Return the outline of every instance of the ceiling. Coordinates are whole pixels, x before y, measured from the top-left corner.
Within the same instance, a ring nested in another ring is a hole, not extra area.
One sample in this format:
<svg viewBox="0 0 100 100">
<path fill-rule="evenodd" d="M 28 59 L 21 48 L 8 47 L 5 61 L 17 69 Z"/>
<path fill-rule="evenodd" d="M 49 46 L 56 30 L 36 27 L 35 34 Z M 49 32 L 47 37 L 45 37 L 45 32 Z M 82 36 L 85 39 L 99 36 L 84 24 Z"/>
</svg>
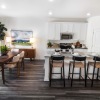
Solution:
<svg viewBox="0 0 100 100">
<path fill-rule="evenodd" d="M 100 0 L 54 0 L 53 2 L 49 2 L 49 0 L 0 0 L 0 7 L 2 4 L 6 5 L 6 9 L 4 9 L 0 8 L 0 16 L 4 16 L 19 17 L 29 16 L 34 17 L 45 17 L 50 18 L 48 17 L 55 18 L 87 18 L 87 15 L 86 15 L 88 12 L 91 13 L 91 16 L 95 16 L 100 15 Z M 48 15 L 49 10 L 50 11 L 52 11 L 53 15 Z"/>
</svg>

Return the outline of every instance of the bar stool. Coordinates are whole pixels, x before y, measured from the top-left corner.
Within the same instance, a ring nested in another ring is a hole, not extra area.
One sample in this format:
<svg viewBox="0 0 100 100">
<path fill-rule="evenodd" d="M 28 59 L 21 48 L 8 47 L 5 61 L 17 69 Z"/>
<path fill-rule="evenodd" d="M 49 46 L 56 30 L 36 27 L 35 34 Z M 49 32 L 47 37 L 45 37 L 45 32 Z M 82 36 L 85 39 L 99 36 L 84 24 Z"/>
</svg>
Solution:
<svg viewBox="0 0 100 100">
<path fill-rule="evenodd" d="M 94 75 L 97 75 L 96 79 L 98 80 L 98 77 L 100 77 L 99 74 L 100 62 L 100 57 L 96 56 L 95 57 L 94 55 L 93 60 L 92 62 L 89 61 L 87 65 L 87 75 L 86 79 L 88 77 L 90 80 L 90 76 L 89 78 L 88 74 L 92 74 L 91 84 L 91 88 L 93 85 Z M 89 67 L 92 66 L 93 68 L 93 73 L 88 73 Z M 97 68 L 97 73 L 95 73 L 95 68 Z"/>
<path fill-rule="evenodd" d="M 61 74 L 61 79 L 62 79 L 64 83 L 64 88 L 65 86 L 65 79 L 64 66 L 64 59 L 65 57 L 60 55 L 58 56 L 51 56 L 50 64 L 50 68 L 49 79 L 50 82 L 49 83 L 50 88 L 51 86 L 52 74 Z M 52 73 L 52 70 L 54 67 L 59 68 L 61 68 L 61 73 Z M 62 72 L 63 70 L 63 74 L 62 76 Z"/>
<path fill-rule="evenodd" d="M 70 61 L 69 65 L 69 69 L 68 80 L 70 78 L 70 74 L 72 74 L 71 83 L 71 87 L 72 87 L 73 81 L 73 75 L 75 74 L 79 74 L 79 79 L 83 78 L 81 75 L 81 68 L 84 68 L 84 72 L 85 84 L 86 87 L 86 57 L 84 56 L 85 57 L 81 56 L 73 56 L 72 59 L 74 61 Z M 74 73 L 74 68 L 80 68 L 80 72 L 78 73 Z M 70 71 L 71 65 L 73 68 L 72 69 L 72 73 Z"/>
</svg>

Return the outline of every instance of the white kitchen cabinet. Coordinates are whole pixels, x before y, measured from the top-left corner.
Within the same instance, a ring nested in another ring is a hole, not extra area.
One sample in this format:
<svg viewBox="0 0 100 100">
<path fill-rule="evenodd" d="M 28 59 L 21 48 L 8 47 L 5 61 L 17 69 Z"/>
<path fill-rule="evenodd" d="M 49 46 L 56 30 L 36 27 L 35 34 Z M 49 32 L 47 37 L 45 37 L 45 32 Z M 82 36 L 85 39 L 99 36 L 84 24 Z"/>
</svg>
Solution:
<svg viewBox="0 0 100 100">
<path fill-rule="evenodd" d="M 61 25 L 60 29 L 61 27 L 61 32 L 67 32 L 68 31 L 67 28 L 67 24 L 63 22 L 62 21 Z"/>
<path fill-rule="evenodd" d="M 86 41 L 87 31 L 87 23 L 81 23 L 83 22 L 79 23 L 74 23 L 73 30 L 73 36 L 74 34 L 73 39 L 81 41 Z"/>
<path fill-rule="evenodd" d="M 51 40 L 60 40 L 60 23 L 54 22 L 53 23 L 49 23 L 48 28 L 49 33 L 48 31 L 49 35 L 48 33 L 48 39 Z"/>
<path fill-rule="evenodd" d="M 80 30 L 81 26 L 81 23 L 74 23 L 73 30 L 73 39 L 78 40 L 80 39 L 80 32 L 81 28 Z"/>
<path fill-rule="evenodd" d="M 54 35 L 55 40 L 60 40 L 60 31 L 61 33 L 60 28 L 60 23 L 55 23 L 55 37 Z"/>
<path fill-rule="evenodd" d="M 86 41 L 87 33 L 87 23 L 81 23 L 80 30 L 80 37 L 79 35 L 80 39 L 81 40 Z"/>
<path fill-rule="evenodd" d="M 68 24 L 68 32 L 74 33 L 73 32 L 74 23 L 70 22 Z"/>
<path fill-rule="evenodd" d="M 55 38 L 55 24 L 53 23 L 49 23 L 48 26 L 48 39 L 50 40 L 54 40 Z"/>
<path fill-rule="evenodd" d="M 60 40 L 60 37 L 61 33 L 72 33 L 73 35 L 73 39 L 78 40 L 84 40 L 85 41 L 86 40 L 87 30 L 87 23 L 77 22 L 50 22 L 48 27 L 49 33 L 48 31 L 49 35 L 48 33 L 48 39 L 51 40 Z"/>
<path fill-rule="evenodd" d="M 73 32 L 73 23 L 71 22 L 62 22 L 60 23 L 61 25 L 60 29 L 61 27 L 61 33 L 65 32 L 69 32 L 69 33 Z"/>
</svg>

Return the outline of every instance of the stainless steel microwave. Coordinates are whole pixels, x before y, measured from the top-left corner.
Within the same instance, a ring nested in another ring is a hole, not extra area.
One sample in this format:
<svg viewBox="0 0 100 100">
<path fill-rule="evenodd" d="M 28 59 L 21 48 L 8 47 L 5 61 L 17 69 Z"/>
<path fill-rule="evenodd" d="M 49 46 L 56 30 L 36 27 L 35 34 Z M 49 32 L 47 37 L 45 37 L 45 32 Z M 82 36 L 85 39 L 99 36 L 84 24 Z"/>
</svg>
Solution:
<svg viewBox="0 0 100 100">
<path fill-rule="evenodd" d="M 61 40 L 66 39 L 73 39 L 73 34 L 68 33 L 70 34 L 66 33 L 61 33 Z"/>
</svg>

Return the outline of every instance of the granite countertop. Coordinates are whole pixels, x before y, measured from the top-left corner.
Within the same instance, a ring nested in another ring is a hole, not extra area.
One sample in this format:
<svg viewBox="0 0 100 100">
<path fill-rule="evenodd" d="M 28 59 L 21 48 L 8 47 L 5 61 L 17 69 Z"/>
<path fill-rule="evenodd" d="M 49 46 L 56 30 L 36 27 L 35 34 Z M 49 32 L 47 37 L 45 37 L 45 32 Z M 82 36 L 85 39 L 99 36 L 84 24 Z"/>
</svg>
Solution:
<svg viewBox="0 0 100 100">
<path fill-rule="evenodd" d="M 60 49 L 60 47 L 47 47 L 47 49 Z M 87 48 L 73 48 L 76 49 L 89 49 Z"/>
<path fill-rule="evenodd" d="M 73 48 L 76 49 L 89 49 L 87 48 Z"/>
</svg>

